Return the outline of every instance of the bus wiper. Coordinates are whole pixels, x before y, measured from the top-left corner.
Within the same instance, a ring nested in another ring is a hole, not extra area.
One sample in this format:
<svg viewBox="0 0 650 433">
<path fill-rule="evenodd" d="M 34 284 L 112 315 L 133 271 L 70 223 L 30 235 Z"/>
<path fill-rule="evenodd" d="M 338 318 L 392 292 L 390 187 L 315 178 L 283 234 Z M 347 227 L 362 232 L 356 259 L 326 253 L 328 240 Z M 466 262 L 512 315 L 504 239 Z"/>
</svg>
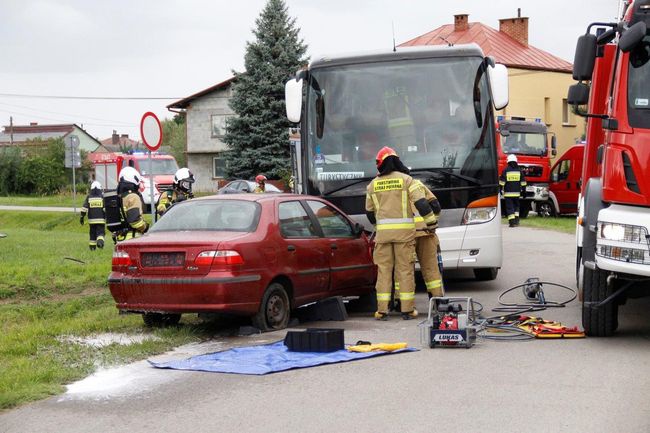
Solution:
<svg viewBox="0 0 650 433">
<path fill-rule="evenodd" d="M 465 181 L 477 186 L 482 186 L 483 184 L 479 179 L 459 174 L 455 173 L 452 171 L 445 168 L 432 168 L 430 169 L 415 169 L 409 170 L 413 173 L 419 173 L 436 174 L 438 173 L 448 175 Z"/>
<path fill-rule="evenodd" d="M 322 193 L 323 197 L 340 191 L 348 188 L 355 185 L 372 180 L 375 177 L 365 177 L 357 179 L 353 182 L 338 188 Z"/>
</svg>

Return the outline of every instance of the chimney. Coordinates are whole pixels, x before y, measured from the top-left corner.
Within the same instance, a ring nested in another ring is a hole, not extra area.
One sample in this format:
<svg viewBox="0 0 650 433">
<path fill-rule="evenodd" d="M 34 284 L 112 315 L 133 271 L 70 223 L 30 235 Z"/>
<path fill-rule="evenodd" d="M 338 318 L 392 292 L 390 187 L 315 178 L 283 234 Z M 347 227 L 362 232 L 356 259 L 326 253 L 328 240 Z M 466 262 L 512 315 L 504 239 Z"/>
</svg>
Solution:
<svg viewBox="0 0 650 433">
<path fill-rule="evenodd" d="M 30 126 L 36 126 L 39 124 L 36 122 L 30 122 Z"/>
<path fill-rule="evenodd" d="M 113 130 L 112 138 L 111 141 L 112 145 L 115 145 L 119 144 L 119 135 L 118 135 L 116 130 Z"/>
<path fill-rule="evenodd" d="M 516 18 L 499 19 L 499 31 L 504 33 L 514 39 L 521 44 L 527 47 L 528 45 L 528 17 L 521 17 L 521 10 L 519 7 Z"/>
<path fill-rule="evenodd" d="M 459 15 L 454 15 L 454 31 L 458 32 L 461 31 L 465 31 L 469 29 L 468 20 L 468 15 L 466 14 L 457 14 Z"/>
<path fill-rule="evenodd" d="M 121 134 L 121 138 L 124 139 L 128 139 L 128 134 Z"/>
</svg>

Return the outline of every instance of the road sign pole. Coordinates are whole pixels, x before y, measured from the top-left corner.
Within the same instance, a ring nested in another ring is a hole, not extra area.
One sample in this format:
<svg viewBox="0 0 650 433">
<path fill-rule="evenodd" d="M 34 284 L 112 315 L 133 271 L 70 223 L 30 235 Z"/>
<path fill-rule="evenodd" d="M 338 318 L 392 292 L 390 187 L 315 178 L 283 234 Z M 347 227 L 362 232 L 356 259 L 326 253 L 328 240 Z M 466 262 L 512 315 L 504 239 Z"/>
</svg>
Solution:
<svg viewBox="0 0 650 433">
<path fill-rule="evenodd" d="M 148 159 L 149 165 L 149 172 L 150 194 L 150 201 L 151 205 L 150 206 L 151 209 L 152 225 L 155 221 L 155 206 L 156 204 L 154 199 L 153 170 L 152 157 L 152 153 L 153 152 L 149 151 Z"/>
<path fill-rule="evenodd" d="M 75 165 L 75 154 L 76 153 L 72 152 L 72 172 L 73 192 L 73 210 L 76 215 L 76 186 Z"/>
</svg>

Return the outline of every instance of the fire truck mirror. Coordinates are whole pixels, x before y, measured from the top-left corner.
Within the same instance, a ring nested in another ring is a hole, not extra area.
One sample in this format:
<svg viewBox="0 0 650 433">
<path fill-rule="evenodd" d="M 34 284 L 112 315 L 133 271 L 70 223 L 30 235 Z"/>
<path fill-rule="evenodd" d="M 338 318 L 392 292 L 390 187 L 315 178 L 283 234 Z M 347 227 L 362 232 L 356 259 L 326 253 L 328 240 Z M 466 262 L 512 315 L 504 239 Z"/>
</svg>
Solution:
<svg viewBox="0 0 650 433">
<path fill-rule="evenodd" d="M 570 86 L 569 88 L 567 100 L 568 104 L 573 105 L 583 105 L 587 103 L 589 99 L 589 86 L 583 83 L 578 83 Z"/>
<path fill-rule="evenodd" d="M 647 29 L 645 22 L 639 21 L 633 25 L 623 32 L 619 40 L 619 48 L 624 52 L 629 52 L 645 37 Z"/>
<path fill-rule="evenodd" d="M 574 58 L 573 73 L 573 79 L 578 81 L 585 80 L 591 80 L 595 62 L 597 45 L 596 41 L 597 36 L 589 33 L 579 37 L 577 44 Z"/>
<path fill-rule="evenodd" d="M 556 137 L 554 134 L 551 138 L 551 149 L 556 150 L 557 146 L 557 142 Z M 555 152 L 552 154 L 554 155 L 557 153 Z"/>
</svg>

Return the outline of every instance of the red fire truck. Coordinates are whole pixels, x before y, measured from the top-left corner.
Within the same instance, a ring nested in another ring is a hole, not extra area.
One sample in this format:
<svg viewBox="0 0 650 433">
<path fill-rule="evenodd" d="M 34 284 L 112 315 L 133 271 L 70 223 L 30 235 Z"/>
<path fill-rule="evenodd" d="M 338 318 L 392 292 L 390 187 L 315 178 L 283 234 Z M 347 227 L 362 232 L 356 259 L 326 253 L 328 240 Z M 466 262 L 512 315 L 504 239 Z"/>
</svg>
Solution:
<svg viewBox="0 0 650 433">
<path fill-rule="evenodd" d="M 546 126 L 540 119 L 528 120 L 523 117 L 512 117 L 508 120 L 503 116 L 497 116 L 499 134 L 497 136 L 498 169 L 501 174 L 507 164 L 507 158 L 509 154 L 515 154 L 527 181 L 526 193 L 524 199 L 520 201 L 520 218 L 526 218 L 534 203 L 546 203 L 549 198 L 549 186 L 551 163 L 551 158 L 556 155 L 556 136 L 551 135 L 550 146 L 548 138 L 549 134 Z M 506 207 L 502 204 L 502 210 Z"/>
<path fill-rule="evenodd" d="M 135 152 L 127 154 L 115 153 L 94 153 L 90 154 L 90 158 L 95 168 L 95 179 L 101 183 L 105 190 L 117 188 L 118 175 L 122 168 L 131 165 L 142 175 L 143 179 L 140 189 L 145 205 L 149 206 L 152 202 L 149 183 L 153 172 L 154 192 L 153 204 L 157 202 L 160 192 L 171 187 L 174 175 L 178 168 L 177 162 L 173 156 L 169 155 L 154 153 L 152 155 L 152 168 L 150 173 L 148 157 L 148 153 L 142 153 Z"/>
<path fill-rule="evenodd" d="M 647 30 L 650 23 L 650 0 L 637 0 L 626 5 L 620 22 L 590 24 L 585 35 L 578 39 L 574 62 L 573 77 L 580 82 L 569 88 L 568 102 L 574 106 L 577 113 L 588 118 L 581 191 L 578 209 L 576 274 L 583 301 L 582 311 L 583 325 L 587 334 L 594 336 L 609 336 L 618 328 L 618 308 L 630 298 L 650 295 L 650 175 L 650 73 L 650 37 Z"/>
</svg>

